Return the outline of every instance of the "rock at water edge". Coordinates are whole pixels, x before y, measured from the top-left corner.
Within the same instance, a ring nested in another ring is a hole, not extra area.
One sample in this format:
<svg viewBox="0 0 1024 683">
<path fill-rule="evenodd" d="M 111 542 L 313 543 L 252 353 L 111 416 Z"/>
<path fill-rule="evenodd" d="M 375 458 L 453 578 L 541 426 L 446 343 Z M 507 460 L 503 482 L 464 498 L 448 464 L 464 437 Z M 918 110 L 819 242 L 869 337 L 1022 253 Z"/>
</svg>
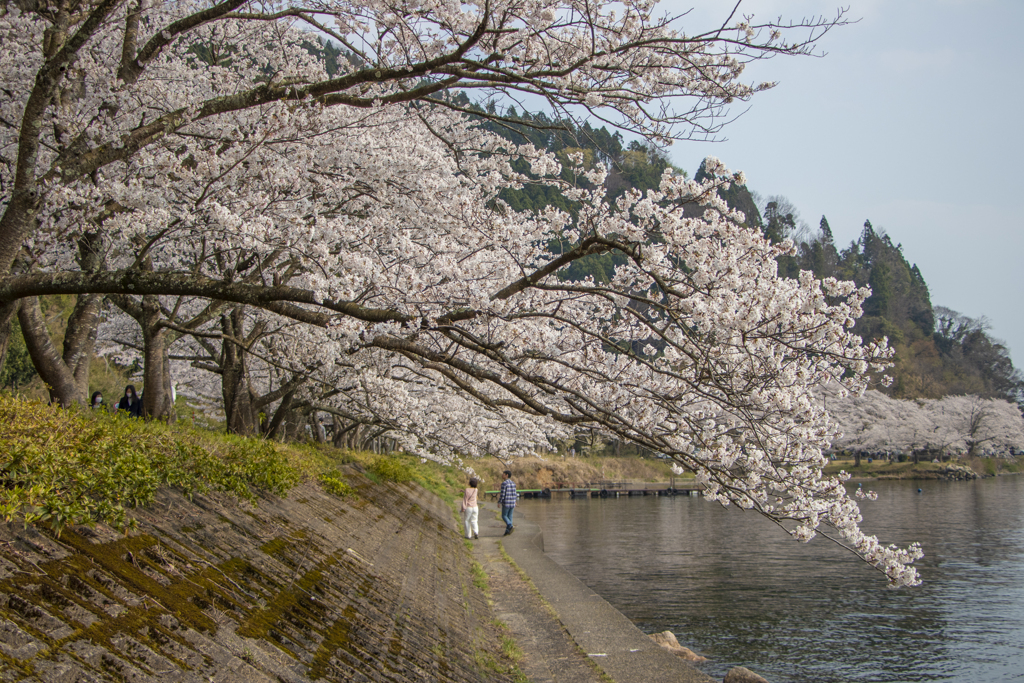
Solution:
<svg viewBox="0 0 1024 683">
<path fill-rule="evenodd" d="M 744 667 L 732 667 L 727 673 L 722 683 L 769 683 L 766 679 Z"/>
<path fill-rule="evenodd" d="M 660 646 L 672 653 L 690 662 L 702 662 L 707 661 L 707 658 L 697 654 L 691 650 L 679 644 L 675 635 L 670 631 L 667 630 L 663 632 L 649 635 L 652 640 Z"/>
</svg>

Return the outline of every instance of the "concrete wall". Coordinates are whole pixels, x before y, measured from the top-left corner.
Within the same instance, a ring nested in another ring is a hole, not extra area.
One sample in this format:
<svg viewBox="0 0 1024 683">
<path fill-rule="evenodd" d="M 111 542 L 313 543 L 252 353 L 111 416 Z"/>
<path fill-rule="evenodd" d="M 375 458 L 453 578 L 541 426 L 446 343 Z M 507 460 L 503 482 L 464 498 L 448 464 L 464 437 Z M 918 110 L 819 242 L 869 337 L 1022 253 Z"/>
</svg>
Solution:
<svg viewBox="0 0 1024 683">
<path fill-rule="evenodd" d="M 358 487 L 359 498 L 343 501 L 307 483 L 284 498 L 266 497 L 255 507 L 227 497 L 197 497 L 192 501 L 172 491 L 162 491 L 153 507 L 138 511 L 139 531 L 126 537 L 104 527 L 66 529 L 60 537 L 20 524 L 0 525 L 0 681 L 43 681 L 47 683 L 84 683 L 88 681 L 300 682 L 313 680 L 436 681 L 470 682 L 510 680 L 499 669 L 500 650 L 485 597 L 472 583 L 469 555 L 455 529 L 453 514 L 438 498 L 413 485 L 375 485 L 349 471 L 347 479 Z"/>
</svg>

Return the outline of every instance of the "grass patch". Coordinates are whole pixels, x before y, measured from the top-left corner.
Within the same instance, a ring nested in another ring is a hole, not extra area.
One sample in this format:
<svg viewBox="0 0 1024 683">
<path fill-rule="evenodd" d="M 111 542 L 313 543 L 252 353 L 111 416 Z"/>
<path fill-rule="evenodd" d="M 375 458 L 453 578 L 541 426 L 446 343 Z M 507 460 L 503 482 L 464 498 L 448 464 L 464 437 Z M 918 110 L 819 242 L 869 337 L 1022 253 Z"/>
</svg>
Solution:
<svg viewBox="0 0 1024 683">
<path fill-rule="evenodd" d="M 883 460 L 874 460 L 869 464 L 866 458 L 862 458 L 860 466 L 855 466 L 854 459 L 832 461 L 823 468 L 823 472 L 827 475 L 836 475 L 843 469 L 855 478 L 879 478 L 912 479 L 917 477 L 924 478 L 935 478 L 938 474 L 939 470 L 945 467 L 947 463 L 934 463 L 930 461 L 922 461 L 916 464 L 911 461 L 903 462 L 890 462 Z"/>
<path fill-rule="evenodd" d="M 379 456 L 372 461 L 367 468 L 367 475 L 377 483 L 388 481 L 398 483 L 405 483 L 413 480 L 415 476 L 412 468 L 401 457 Z"/>
<path fill-rule="evenodd" d="M 519 489 L 533 489 L 554 488 L 559 485 L 578 486 L 591 482 L 608 481 L 637 483 L 648 482 L 669 482 L 673 476 L 669 464 L 660 460 L 635 456 L 631 457 L 596 456 L 569 458 L 551 454 L 544 459 L 533 457 L 517 459 L 508 466 Z M 482 479 L 481 490 L 497 489 L 501 480 L 501 473 L 506 467 L 493 458 L 483 458 L 465 461 Z M 693 478 L 692 472 L 675 480 Z"/>
<path fill-rule="evenodd" d="M 322 488 L 327 492 L 338 497 L 343 498 L 354 497 L 356 493 L 355 489 L 344 481 L 341 474 L 336 470 L 331 470 L 333 471 L 319 475 L 318 480 Z"/>
<path fill-rule="evenodd" d="M 826 475 L 836 475 L 843 469 L 855 478 L 908 479 L 935 479 L 940 477 L 945 469 L 951 465 L 965 466 L 987 476 L 997 476 L 1004 473 L 1016 473 L 1024 471 L 1024 460 L 1020 457 L 1010 459 L 1004 458 L 988 458 L 974 457 L 936 463 L 925 459 L 915 465 L 912 461 L 900 462 L 890 462 L 883 460 L 874 460 L 869 464 L 866 458 L 862 458 L 860 466 L 855 466 L 853 459 L 840 459 L 830 462 L 823 470 Z"/>
<path fill-rule="evenodd" d="M 473 584 L 486 595 L 489 595 L 489 591 L 488 578 L 485 571 L 479 563 L 473 560 L 470 564 Z"/>
<path fill-rule="evenodd" d="M 59 533 L 65 525 L 101 521 L 123 530 L 133 525 L 126 510 L 150 503 L 160 486 L 173 486 L 189 494 L 224 491 L 254 502 L 256 489 L 283 495 L 301 480 L 302 473 L 276 445 L 264 441 L 205 433 L 101 412 L 59 408 L 0 396 L 0 517 L 6 521 L 47 522 Z"/>
<path fill-rule="evenodd" d="M 504 671 L 491 652 L 478 648 L 474 650 L 474 662 L 478 669 L 491 671 L 497 673 L 504 673 Z"/>
<path fill-rule="evenodd" d="M 131 419 L 123 415 L 77 408 L 65 409 L 0 394 L 0 521 L 50 524 L 57 533 L 68 524 L 102 522 L 123 530 L 135 527 L 127 511 L 150 503 L 159 487 L 174 487 L 189 495 L 220 490 L 253 502 L 259 490 L 282 495 L 304 479 L 316 479 L 327 493 L 345 498 L 358 495 L 340 472 L 344 465 L 357 464 L 373 482 L 416 482 L 454 506 L 466 478 L 462 471 L 402 454 L 383 455 L 357 451 L 343 451 L 326 444 L 306 443 L 285 444 L 207 430 L 179 421 L 175 424 Z"/>
<path fill-rule="evenodd" d="M 502 653 L 505 657 L 513 662 L 518 663 L 523 658 L 524 654 L 511 635 L 503 633 L 500 638 Z"/>
</svg>

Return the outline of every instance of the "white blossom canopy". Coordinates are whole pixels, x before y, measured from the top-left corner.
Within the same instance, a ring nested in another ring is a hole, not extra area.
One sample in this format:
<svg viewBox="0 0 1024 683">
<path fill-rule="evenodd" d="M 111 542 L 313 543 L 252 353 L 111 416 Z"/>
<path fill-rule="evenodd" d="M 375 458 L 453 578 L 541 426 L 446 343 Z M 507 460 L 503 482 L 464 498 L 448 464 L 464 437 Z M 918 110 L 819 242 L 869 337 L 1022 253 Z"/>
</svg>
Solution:
<svg viewBox="0 0 1024 683">
<path fill-rule="evenodd" d="M 0 303 L 52 293 L 159 297 L 167 317 L 223 301 L 258 308 L 275 323 L 294 322 L 277 342 L 274 361 L 336 389 L 327 408 L 373 418 L 410 450 L 441 460 L 483 452 L 520 455 L 582 425 L 667 455 L 696 473 L 709 498 L 760 512 L 803 541 L 824 532 L 885 573 L 892 585 L 914 585 L 919 548 L 886 547 L 859 529 L 859 511 L 838 478 L 821 474 L 837 427 L 811 393 L 824 384 L 858 395 L 890 355 L 884 344 L 864 344 L 850 331 L 868 292 L 846 282 L 778 278 L 775 258 L 793 245 L 772 245 L 719 199 L 718 190 L 744 180 L 709 158 L 702 184 L 666 172 L 657 192 L 630 192 L 610 205 L 603 194 L 604 168 L 575 168 L 579 184 L 564 182 L 554 156 L 508 142 L 476 125 L 456 93 L 541 97 L 558 110 L 591 116 L 657 140 L 713 135 L 725 105 L 769 86 L 739 81 L 745 62 L 774 54 L 804 54 L 837 20 L 782 25 L 735 17 L 705 33 L 684 33 L 673 18 L 658 19 L 653 3 L 504 0 L 481 2 L 378 2 L 373 0 L 267 3 L 239 0 L 211 3 L 104 0 L 25 0 L 1 5 L 0 121 Z M 553 209 L 521 214 L 499 201 L 500 190 L 532 182 L 552 184 L 581 207 L 575 216 Z M 624 259 L 609 282 L 564 280 L 558 272 L 584 255 L 613 251 Z M 345 49 L 339 71 L 329 76 L 302 26 L 333 37 Z M 82 268 L 83 242 L 101 258 Z M 512 170 L 519 159 L 530 162 L 530 174 Z M 556 255 L 547 248 L 554 239 L 567 246 Z"/>
<path fill-rule="evenodd" d="M 916 451 L 938 455 L 991 455 L 1005 457 L 1016 451 L 1024 451 L 1024 421 L 1019 407 L 1001 399 L 985 399 L 975 396 L 949 396 L 939 399 L 897 400 L 873 390 L 869 390 L 860 395 L 839 400 L 828 398 L 828 411 L 838 422 L 843 433 L 834 443 L 835 448 L 877 453 L 912 453 Z"/>
</svg>

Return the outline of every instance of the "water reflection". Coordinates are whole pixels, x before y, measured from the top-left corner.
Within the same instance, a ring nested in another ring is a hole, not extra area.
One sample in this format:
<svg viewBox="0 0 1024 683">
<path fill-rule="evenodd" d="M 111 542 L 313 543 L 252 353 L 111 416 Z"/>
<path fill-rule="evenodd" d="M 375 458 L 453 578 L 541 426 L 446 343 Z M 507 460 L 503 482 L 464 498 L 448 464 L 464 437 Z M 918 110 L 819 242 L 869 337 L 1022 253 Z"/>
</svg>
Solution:
<svg viewBox="0 0 1024 683">
<path fill-rule="evenodd" d="M 794 682 L 1024 681 L 1024 476 L 969 482 L 875 482 L 879 501 L 863 504 L 864 527 L 888 543 L 921 542 L 927 556 L 918 563 L 925 583 L 921 588 L 887 591 L 884 577 L 822 538 L 804 545 L 784 538 L 782 531 L 764 519 L 694 497 L 524 501 L 520 510 L 544 529 L 546 552 L 628 616 L 645 632 L 673 630 L 684 644 L 713 658 L 703 669 L 719 679 L 734 664 L 746 665 L 775 683 Z"/>
</svg>

